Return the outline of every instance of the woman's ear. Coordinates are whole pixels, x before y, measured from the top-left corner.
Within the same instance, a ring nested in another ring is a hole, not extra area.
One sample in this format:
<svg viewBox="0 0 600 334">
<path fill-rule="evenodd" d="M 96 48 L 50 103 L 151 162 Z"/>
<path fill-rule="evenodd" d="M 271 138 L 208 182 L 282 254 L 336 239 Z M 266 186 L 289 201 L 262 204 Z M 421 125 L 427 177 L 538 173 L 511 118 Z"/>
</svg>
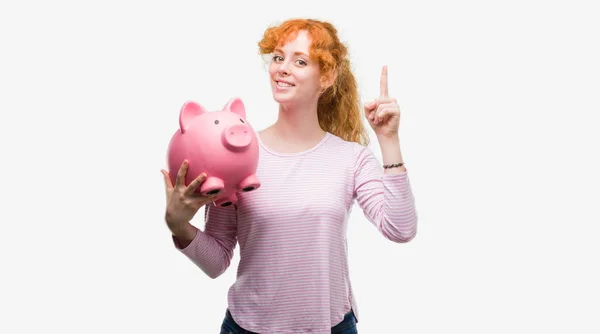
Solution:
<svg viewBox="0 0 600 334">
<path fill-rule="evenodd" d="M 330 72 L 326 77 L 325 83 L 324 84 L 324 88 L 327 89 L 332 86 L 337 78 L 337 71 L 330 71 Z"/>
<path fill-rule="evenodd" d="M 323 77 L 321 85 L 321 93 L 325 92 L 328 89 L 334 84 L 336 79 L 337 79 L 337 72 L 333 71 L 331 71 Z"/>
</svg>

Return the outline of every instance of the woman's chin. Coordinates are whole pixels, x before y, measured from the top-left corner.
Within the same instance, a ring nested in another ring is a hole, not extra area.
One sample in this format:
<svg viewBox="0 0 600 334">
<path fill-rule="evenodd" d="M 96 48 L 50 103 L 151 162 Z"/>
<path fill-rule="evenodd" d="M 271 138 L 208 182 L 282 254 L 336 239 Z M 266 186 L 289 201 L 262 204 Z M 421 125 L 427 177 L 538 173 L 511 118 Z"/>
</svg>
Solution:
<svg viewBox="0 0 600 334">
<path fill-rule="evenodd" d="M 273 93 L 273 98 L 277 103 L 282 104 L 286 104 L 292 102 L 293 102 L 293 97 L 286 94 L 283 94 L 276 92 Z"/>
</svg>

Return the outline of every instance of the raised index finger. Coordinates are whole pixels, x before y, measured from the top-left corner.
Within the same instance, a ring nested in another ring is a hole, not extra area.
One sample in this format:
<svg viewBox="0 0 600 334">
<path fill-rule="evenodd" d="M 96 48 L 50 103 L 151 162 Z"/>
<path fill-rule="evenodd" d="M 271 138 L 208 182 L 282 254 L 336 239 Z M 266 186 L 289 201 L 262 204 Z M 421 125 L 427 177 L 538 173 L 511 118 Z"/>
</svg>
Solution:
<svg viewBox="0 0 600 334">
<path fill-rule="evenodd" d="M 380 81 L 380 96 L 384 97 L 388 97 L 388 82 L 387 67 L 385 64 L 382 69 Z"/>
</svg>

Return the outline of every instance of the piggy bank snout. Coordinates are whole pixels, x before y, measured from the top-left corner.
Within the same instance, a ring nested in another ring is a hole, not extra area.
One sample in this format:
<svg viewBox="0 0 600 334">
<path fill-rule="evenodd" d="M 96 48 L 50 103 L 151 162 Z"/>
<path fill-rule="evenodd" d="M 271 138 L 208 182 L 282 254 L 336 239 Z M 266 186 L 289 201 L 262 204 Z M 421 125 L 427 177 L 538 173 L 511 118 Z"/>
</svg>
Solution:
<svg viewBox="0 0 600 334">
<path fill-rule="evenodd" d="M 231 150 L 235 151 L 239 151 L 244 150 L 248 148 L 252 142 L 252 129 L 248 126 L 244 124 L 238 124 L 226 128 L 222 133 L 222 140 L 225 147 Z"/>
</svg>

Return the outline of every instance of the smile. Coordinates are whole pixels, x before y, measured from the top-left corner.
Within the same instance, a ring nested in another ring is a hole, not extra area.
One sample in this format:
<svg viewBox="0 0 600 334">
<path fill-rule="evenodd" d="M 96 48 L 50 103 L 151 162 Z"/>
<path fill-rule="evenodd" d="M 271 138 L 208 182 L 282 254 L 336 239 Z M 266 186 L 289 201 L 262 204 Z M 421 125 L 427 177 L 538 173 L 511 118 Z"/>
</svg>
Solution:
<svg viewBox="0 0 600 334">
<path fill-rule="evenodd" d="M 277 86 L 282 87 L 291 87 L 295 86 L 295 85 L 285 82 L 281 81 L 277 81 Z"/>
</svg>

